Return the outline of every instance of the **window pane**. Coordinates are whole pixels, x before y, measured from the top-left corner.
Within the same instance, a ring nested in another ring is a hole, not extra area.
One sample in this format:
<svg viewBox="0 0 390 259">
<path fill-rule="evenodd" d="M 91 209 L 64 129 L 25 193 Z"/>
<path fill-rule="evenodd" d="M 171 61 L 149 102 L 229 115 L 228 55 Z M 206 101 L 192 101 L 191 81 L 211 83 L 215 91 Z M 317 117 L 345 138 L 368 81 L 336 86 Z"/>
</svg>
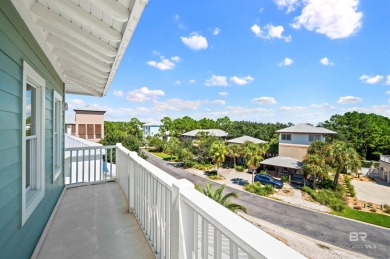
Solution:
<svg viewBox="0 0 390 259">
<path fill-rule="evenodd" d="M 34 189 L 34 186 L 32 174 L 37 171 L 36 170 L 36 152 L 37 154 L 36 143 L 37 139 L 33 138 L 34 139 L 30 139 L 26 140 L 26 188 L 30 189 Z"/>
<path fill-rule="evenodd" d="M 25 109 L 26 125 L 26 136 L 36 135 L 36 90 L 35 88 L 28 84 L 27 83 L 26 90 L 26 105 Z"/>
</svg>

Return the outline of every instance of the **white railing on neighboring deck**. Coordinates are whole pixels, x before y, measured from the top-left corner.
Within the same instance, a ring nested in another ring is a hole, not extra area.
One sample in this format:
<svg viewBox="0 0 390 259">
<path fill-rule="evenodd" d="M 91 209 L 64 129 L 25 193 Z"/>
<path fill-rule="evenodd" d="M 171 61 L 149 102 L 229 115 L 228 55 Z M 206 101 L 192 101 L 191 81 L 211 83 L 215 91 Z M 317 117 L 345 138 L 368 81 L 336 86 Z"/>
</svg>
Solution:
<svg viewBox="0 0 390 259">
<path fill-rule="evenodd" d="M 387 163 L 390 163 L 390 155 L 380 155 L 380 161 L 383 161 Z"/>
<path fill-rule="evenodd" d="M 115 152 L 116 146 L 112 145 L 110 146 L 99 146 L 79 147 L 65 148 L 65 161 L 64 165 L 65 173 L 65 184 L 87 183 L 100 181 L 113 180 L 116 176 L 116 172 L 115 157 Z"/>
<path fill-rule="evenodd" d="M 156 255 L 161 258 L 249 258 L 304 258 L 303 256 L 219 204 L 194 189 L 194 185 L 185 179 L 178 180 L 138 156 L 135 152 L 131 152 L 125 148 L 121 144 L 117 144 L 116 155 L 116 171 L 117 181 L 121 186 L 129 205 L 129 211 L 134 213 L 148 241 Z"/>
</svg>

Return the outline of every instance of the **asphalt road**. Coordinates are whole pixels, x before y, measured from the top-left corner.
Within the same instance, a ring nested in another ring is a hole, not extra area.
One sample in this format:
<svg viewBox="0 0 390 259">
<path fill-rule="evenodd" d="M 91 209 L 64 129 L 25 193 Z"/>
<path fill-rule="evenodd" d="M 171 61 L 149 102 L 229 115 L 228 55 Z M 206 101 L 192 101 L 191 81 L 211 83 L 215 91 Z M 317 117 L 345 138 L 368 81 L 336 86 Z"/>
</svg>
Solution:
<svg viewBox="0 0 390 259">
<path fill-rule="evenodd" d="M 238 193 L 239 197 L 237 201 L 248 209 L 248 215 L 256 217 L 303 235 L 346 249 L 374 258 L 390 258 L 390 229 L 383 228 L 346 219 L 293 206 L 242 191 L 229 187 L 225 187 L 226 192 L 234 192 Z M 186 179 L 194 183 L 204 185 L 208 180 L 190 173 L 180 168 L 173 167 L 163 160 L 155 156 L 145 152 L 148 156 L 148 161 L 173 176 L 178 179 Z M 214 187 L 220 184 L 213 183 Z"/>
</svg>

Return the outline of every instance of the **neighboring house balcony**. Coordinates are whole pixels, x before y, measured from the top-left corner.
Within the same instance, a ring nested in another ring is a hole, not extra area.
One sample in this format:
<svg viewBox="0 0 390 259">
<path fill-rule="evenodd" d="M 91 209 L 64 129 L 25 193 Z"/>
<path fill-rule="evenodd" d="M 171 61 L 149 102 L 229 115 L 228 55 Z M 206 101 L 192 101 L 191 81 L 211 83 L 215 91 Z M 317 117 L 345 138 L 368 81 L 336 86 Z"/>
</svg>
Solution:
<svg viewBox="0 0 390 259">
<path fill-rule="evenodd" d="M 70 169 L 65 175 L 68 183 L 34 252 L 33 258 L 182 258 L 304 258 L 300 254 L 214 201 L 194 189 L 194 185 L 185 179 L 178 180 L 125 148 L 120 143 L 115 146 L 103 146 L 75 148 L 65 148 L 69 158 L 64 166 Z"/>
<path fill-rule="evenodd" d="M 390 164 L 390 155 L 380 155 L 380 161 L 386 162 L 386 163 Z"/>
</svg>

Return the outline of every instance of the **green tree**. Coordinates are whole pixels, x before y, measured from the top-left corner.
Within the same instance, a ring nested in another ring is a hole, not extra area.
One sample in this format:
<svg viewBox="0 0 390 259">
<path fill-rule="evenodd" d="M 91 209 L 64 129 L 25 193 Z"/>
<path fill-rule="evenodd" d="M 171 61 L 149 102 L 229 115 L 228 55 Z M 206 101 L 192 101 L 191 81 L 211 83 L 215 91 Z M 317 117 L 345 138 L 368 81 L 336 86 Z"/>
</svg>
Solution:
<svg viewBox="0 0 390 259">
<path fill-rule="evenodd" d="M 232 144 L 227 146 L 227 155 L 232 158 L 233 158 L 234 165 L 234 169 L 236 166 L 236 162 L 237 158 L 241 156 L 242 151 L 242 147 L 240 145 L 236 144 Z"/>
<path fill-rule="evenodd" d="M 148 144 L 151 148 L 152 146 L 153 151 L 158 152 L 159 152 L 163 151 L 165 142 L 162 139 L 155 135 L 156 136 L 150 137 L 150 136 L 147 138 Z"/>
<path fill-rule="evenodd" d="M 167 133 L 171 131 L 172 131 L 173 122 L 172 122 L 171 118 L 166 116 L 166 117 L 163 118 L 159 121 L 162 123 L 159 130 L 160 130 L 160 132 L 163 137 L 167 136 Z"/>
<path fill-rule="evenodd" d="M 186 148 L 181 148 L 178 156 L 179 160 L 183 162 L 185 167 L 190 166 L 193 160 L 193 155 L 190 150 Z"/>
<path fill-rule="evenodd" d="M 260 162 L 264 160 L 264 155 L 267 151 L 264 147 L 254 143 L 244 143 L 244 150 L 246 162 L 248 166 L 252 171 L 252 183 L 254 183 L 254 173 L 259 165 L 260 167 Z"/>
<path fill-rule="evenodd" d="M 229 193 L 223 196 L 223 192 L 225 187 L 225 185 L 223 185 L 216 189 L 213 189 L 211 183 L 206 183 L 206 187 L 204 188 L 197 184 L 195 184 L 195 189 L 217 202 L 223 206 L 234 212 L 238 210 L 240 210 L 246 213 L 247 213 L 247 208 L 239 204 L 238 204 L 231 202 L 231 198 L 238 198 L 238 194 L 234 192 Z"/>
<path fill-rule="evenodd" d="M 168 142 L 165 143 L 163 148 L 164 152 L 171 155 L 170 161 L 171 159 L 172 161 L 172 156 L 174 155 L 178 157 L 178 155 L 180 151 L 180 141 L 179 139 L 175 137 L 171 137 Z"/>
<path fill-rule="evenodd" d="M 333 184 L 334 189 L 336 189 L 338 184 L 339 178 L 340 173 L 348 173 L 349 170 L 353 173 L 357 173 L 358 170 L 361 166 L 361 161 L 359 156 L 355 149 L 345 142 L 341 141 L 335 141 L 331 147 L 331 163 L 336 172 L 335 173 Z"/>
<path fill-rule="evenodd" d="M 219 177 L 219 168 L 224 161 L 225 161 L 225 157 L 227 154 L 227 149 L 225 143 L 219 140 L 213 142 L 210 148 L 210 152 L 212 157 L 213 162 L 216 163 L 217 167 L 217 174 Z"/>
<path fill-rule="evenodd" d="M 386 117 L 374 114 L 370 114 L 354 112 L 348 112 L 343 115 L 334 115 L 327 121 L 326 121 L 320 125 L 324 127 L 339 132 L 335 137 L 337 140 L 348 141 L 356 149 L 358 153 L 366 159 L 379 159 L 379 154 L 390 153 L 390 119 Z"/>
</svg>

